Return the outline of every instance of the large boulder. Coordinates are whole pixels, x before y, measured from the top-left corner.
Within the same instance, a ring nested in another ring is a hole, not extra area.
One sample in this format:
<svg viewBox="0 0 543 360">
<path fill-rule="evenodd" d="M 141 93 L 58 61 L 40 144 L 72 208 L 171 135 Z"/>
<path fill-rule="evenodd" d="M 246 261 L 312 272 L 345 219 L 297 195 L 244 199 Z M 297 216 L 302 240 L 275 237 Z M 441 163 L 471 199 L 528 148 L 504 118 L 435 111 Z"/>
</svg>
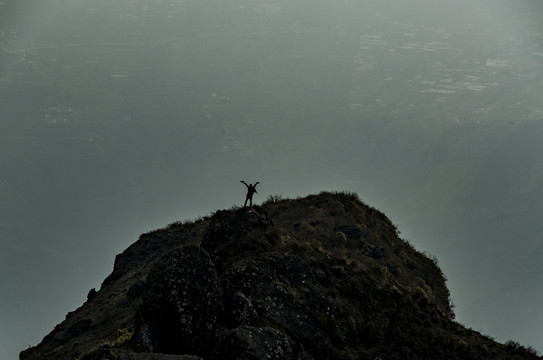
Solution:
<svg viewBox="0 0 543 360">
<path fill-rule="evenodd" d="M 279 242 L 278 235 L 269 231 L 273 226 L 273 222 L 266 212 L 256 206 L 252 209 L 243 208 L 232 211 L 219 210 L 212 217 L 208 228 L 202 240 L 201 246 L 210 253 L 214 263 L 220 271 L 230 263 L 234 262 L 244 257 L 249 253 L 257 254 L 271 251 Z"/>
<path fill-rule="evenodd" d="M 289 336 L 298 341 L 311 342 L 316 340 L 325 333 L 331 331 L 335 333 L 341 332 L 341 326 L 337 321 L 331 304 L 307 264 L 298 257 L 287 253 L 272 252 L 264 254 L 258 258 L 239 261 L 229 267 L 223 275 L 224 292 L 226 303 L 226 313 L 243 324 L 256 325 L 263 322 L 271 324 L 275 327 L 283 329 Z M 259 317 L 255 318 L 252 308 L 256 309 Z M 248 314 L 243 317 L 239 314 Z"/>
<path fill-rule="evenodd" d="M 255 205 L 254 209 L 243 208 L 232 211 L 224 210 L 220 210 L 214 213 L 202 242 L 202 247 L 211 252 L 228 238 L 233 237 L 238 238 L 240 234 L 244 234 L 254 229 L 266 229 L 274 225 L 269 215 L 261 208 Z"/>
<path fill-rule="evenodd" d="M 136 321 L 134 340 L 140 351 L 157 352 L 176 354 L 204 354 L 213 338 L 217 319 L 222 310 L 222 298 L 217 273 L 208 253 L 198 246 L 188 245 L 174 250 L 163 258 L 151 271 L 144 286 L 141 309 Z"/>
</svg>

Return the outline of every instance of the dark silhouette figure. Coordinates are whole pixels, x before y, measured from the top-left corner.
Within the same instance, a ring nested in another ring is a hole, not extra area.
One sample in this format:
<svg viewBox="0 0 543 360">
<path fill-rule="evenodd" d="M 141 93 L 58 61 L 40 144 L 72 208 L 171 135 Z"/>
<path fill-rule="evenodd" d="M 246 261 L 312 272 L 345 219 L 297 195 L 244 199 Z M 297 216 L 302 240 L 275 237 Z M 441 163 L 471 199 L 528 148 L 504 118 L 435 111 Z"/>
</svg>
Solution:
<svg viewBox="0 0 543 360">
<path fill-rule="evenodd" d="M 259 183 L 260 182 L 256 182 L 253 186 L 252 184 L 248 184 L 244 181 L 243 180 L 239 182 L 243 183 L 247 188 L 247 193 L 244 205 L 245 208 L 247 204 L 247 202 L 248 200 L 250 204 L 250 208 L 252 208 L 252 198 L 254 193 L 257 193 L 256 188 L 256 187 Z"/>
</svg>

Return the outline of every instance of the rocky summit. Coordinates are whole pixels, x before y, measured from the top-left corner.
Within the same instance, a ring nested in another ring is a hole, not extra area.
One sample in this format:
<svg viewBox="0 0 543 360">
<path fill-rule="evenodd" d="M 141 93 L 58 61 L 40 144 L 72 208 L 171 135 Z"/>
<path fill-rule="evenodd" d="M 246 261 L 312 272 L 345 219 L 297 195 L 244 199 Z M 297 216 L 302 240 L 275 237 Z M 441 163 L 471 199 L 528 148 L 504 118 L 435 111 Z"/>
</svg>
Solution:
<svg viewBox="0 0 543 360">
<path fill-rule="evenodd" d="M 134 360 L 265 359 L 287 360 L 330 359 L 392 360 L 409 359 L 540 359 L 535 350 L 511 341 L 503 345 L 455 322 L 446 280 L 435 259 L 420 252 L 399 236 L 396 227 L 383 213 L 363 203 L 354 193 L 323 193 L 296 199 L 270 198 L 260 206 L 222 210 L 193 222 L 176 222 L 164 228 L 146 233 L 116 258 L 113 271 L 104 281 L 99 291 L 91 290 L 85 303 L 74 311 L 36 346 L 22 352 L 20 360 Z"/>
</svg>

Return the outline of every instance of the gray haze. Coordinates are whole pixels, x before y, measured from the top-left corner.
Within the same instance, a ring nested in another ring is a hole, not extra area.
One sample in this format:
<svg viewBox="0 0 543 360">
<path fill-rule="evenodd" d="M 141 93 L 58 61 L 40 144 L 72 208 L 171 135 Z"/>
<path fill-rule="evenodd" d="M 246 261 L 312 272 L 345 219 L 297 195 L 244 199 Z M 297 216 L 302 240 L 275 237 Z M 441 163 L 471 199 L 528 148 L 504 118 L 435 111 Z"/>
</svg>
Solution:
<svg viewBox="0 0 543 360">
<path fill-rule="evenodd" d="M 90 288 L 99 288 L 102 280 L 112 271 L 114 256 L 138 239 L 138 235 L 178 220 L 191 219 L 244 202 L 244 188 L 238 180 L 261 181 L 257 202 L 272 194 L 293 197 L 326 190 L 356 191 L 365 202 L 385 212 L 417 249 L 436 255 L 447 276 L 459 322 L 505 342 L 510 339 L 543 351 L 543 288 L 541 284 L 543 267 L 543 113 L 543 3 L 539 0 L 91 0 L 1 1 L 0 13 L 0 359 L 15 359 L 19 351 L 38 342 L 71 311 L 82 305 Z"/>
</svg>

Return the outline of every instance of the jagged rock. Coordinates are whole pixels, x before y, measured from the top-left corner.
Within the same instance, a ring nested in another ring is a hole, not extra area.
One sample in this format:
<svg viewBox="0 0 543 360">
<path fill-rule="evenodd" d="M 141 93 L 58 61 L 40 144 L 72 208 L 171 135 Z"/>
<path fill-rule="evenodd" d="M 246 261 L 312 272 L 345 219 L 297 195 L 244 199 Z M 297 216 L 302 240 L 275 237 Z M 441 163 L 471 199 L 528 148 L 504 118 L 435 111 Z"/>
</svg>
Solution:
<svg viewBox="0 0 543 360">
<path fill-rule="evenodd" d="M 89 301 L 95 298 L 97 294 L 97 292 L 94 287 L 93 289 L 90 290 L 87 295 L 87 301 Z"/>
<path fill-rule="evenodd" d="M 215 326 L 218 316 L 222 309 L 222 298 L 218 279 L 215 268 L 207 252 L 198 246 L 188 245 L 175 250 L 165 257 L 153 268 L 146 281 L 144 290 L 142 307 L 137 321 L 134 339 L 141 350 L 177 354 L 193 353 L 198 354 L 204 352 L 214 334 Z"/>
<path fill-rule="evenodd" d="M 216 359 L 227 360 L 236 360 L 240 359 L 249 360 L 260 360 L 264 359 L 277 360 L 290 360 L 293 356 L 292 348 L 288 338 L 285 334 L 273 328 L 267 327 L 260 327 L 243 326 L 232 330 L 217 344 Z"/>
<path fill-rule="evenodd" d="M 270 321 L 287 332 L 294 339 L 312 340 L 322 332 L 322 326 L 340 328 L 334 317 L 333 309 L 308 266 L 299 257 L 286 253 L 267 253 L 255 259 L 243 260 L 238 262 L 229 267 L 224 274 L 224 290 L 226 294 L 242 293 L 249 299 L 256 310 L 266 321 Z"/>
</svg>

